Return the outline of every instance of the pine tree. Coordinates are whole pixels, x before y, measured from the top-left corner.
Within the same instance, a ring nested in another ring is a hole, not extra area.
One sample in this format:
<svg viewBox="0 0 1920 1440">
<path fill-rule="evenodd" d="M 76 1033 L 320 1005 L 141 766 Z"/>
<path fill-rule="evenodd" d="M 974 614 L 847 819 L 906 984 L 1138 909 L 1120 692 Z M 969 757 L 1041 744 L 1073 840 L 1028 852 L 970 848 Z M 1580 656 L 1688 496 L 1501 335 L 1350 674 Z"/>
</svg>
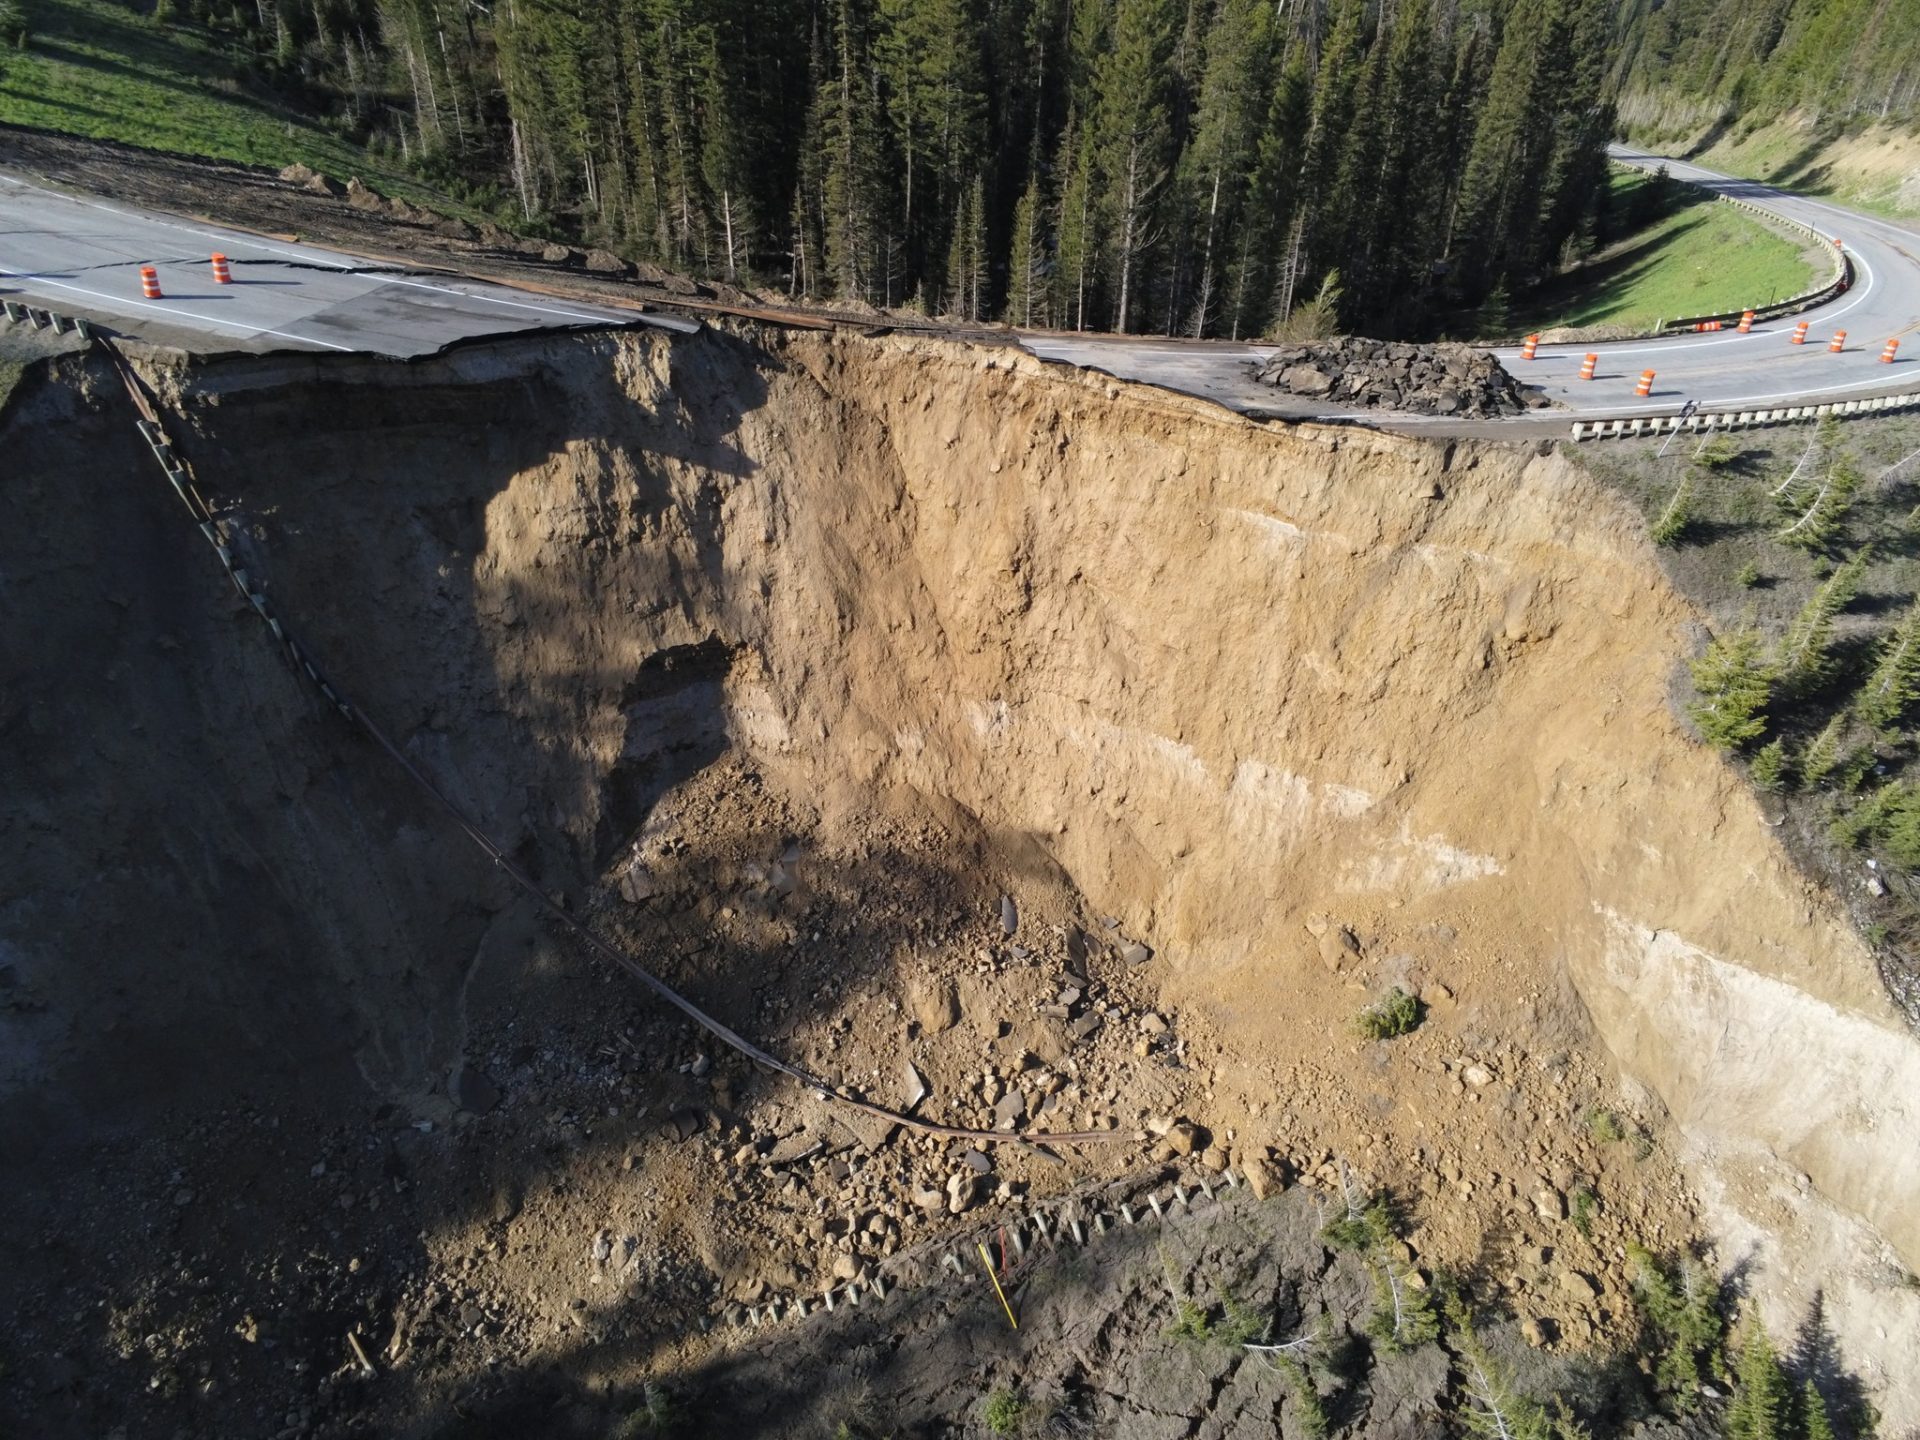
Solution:
<svg viewBox="0 0 1920 1440">
<path fill-rule="evenodd" d="M 1116 288 L 1112 327 L 1123 334 L 1131 331 L 1148 251 L 1158 238 L 1154 223 L 1155 206 L 1167 176 L 1167 157 L 1170 135 L 1167 107 L 1167 62 L 1172 45 L 1171 0 L 1118 0 L 1110 48 L 1102 55 L 1095 71 L 1096 106 L 1091 127 L 1100 187 L 1100 209 L 1110 225 L 1110 266 Z"/>
<path fill-rule="evenodd" d="M 1727 1440 L 1781 1440 L 1788 1432 L 1792 1397 L 1790 1387 L 1765 1330 L 1757 1321 L 1750 1322 L 1736 1363 L 1734 1396 L 1726 1415 Z"/>
<path fill-rule="evenodd" d="M 1774 662 L 1775 679 L 1786 693 L 1805 696 L 1829 677 L 1834 620 L 1856 594 L 1871 552 L 1865 547 L 1860 553 L 1836 569 L 1806 602 L 1784 636 Z"/>
<path fill-rule="evenodd" d="M 749 267 L 756 226 L 752 193 L 752 158 L 744 133 L 729 101 L 730 87 L 710 38 L 702 92 L 702 142 L 700 176 L 717 236 L 721 269 L 729 281 L 737 282 Z"/>
<path fill-rule="evenodd" d="M 1024 328 L 1045 325 L 1050 321 L 1047 297 L 1047 238 L 1043 229 L 1045 210 L 1038 173 L 1033 173 L 1014 211 L 1008 272 L 1008 291 L 1005 315 L 1006 323 Z"/>
<path fill-rule="evenodd" d="M 1787 761 L 1784 742 L 1777 738 L 1756 752 L 1750 768 L 1751 779 L 1759 789 L 1769 792 L 1777 792 L 1785 789 Z"/>
<path fill-rule="evenodd" d="M 1553 1428 L 1545 1408 L 1517 1388 L 1480 1341 L 1465 1303 L 1455 1296 L 1447 1304 L 1451 1346 L 1468 1402 L 1460 1417 L 1467 1433 L 1491 1440 L 1551 1440 Z"/>
<path fill-rule="evenodd" d="M 1228 292 L 1229 337 L 1236 340 L 1263 331 L 1277 304 L 1283 316 L 1294 304 L 1293 286 L 1276 295 L 1275 253 L 1290 236 L 1289 257 L 1297 266 L 1302 240 L 1294 224 L 1295 178 L 1309 122 L 1310 82 L 1304 44 L 1294 44 L 1291 49 L 1267 109 L 1239 229 Z"/>
<path fill-rule="evenodd" d="M 1848 719 L 1846 711 L 1833 716 L 1808 744 L 1800 759 L 1798 766 L 1801 788 L 1810 790 L 1821 784 L 1840 763 L 1842 742 Z"/>
<path fill-rule="evenodd" d="M 1824 1398 L 1811 1379 L 1804 1384 L 1802 1399 L 1803 1428 L 1805 1440 L 1835 1440 L 1835 1435 Z"/>
<path fill-rule="evenodd" d="M 1699 1386 L 1711 1357 L 1718 1352 L 1725 1328 L 1718 1307 L 1718 1287 L 1700 1264 L 1684 1256 L 1675 1270 L 1643 1247 L 1636 1244 L 1628 1246 L 1634 1294 L 1659 1347 L 1655 1368 L 1656 1385 L 1684 1411 L 1696 1403 Z"/>
<path fill-rule="evenodd" d="M 981 51 L 984 28 L 968 0 L 880 0 L 874 52 L 877 71 L 886 88 L 885 117 L 900 167 L 898 230 L 906 245 L 909 273 L 917 268 L 920 254 L 944 232 L 951 238 L 972 179 L 986 151 L 986 93 Z"/>
<path fill-rule="evenodd" d="M 1826 466 L 1817 484 L 1808 483 L 1782 497 L 1784 501 L 1791 499 L 1798 510 L 1796 518 L 1775 534 L 1775 540 L 1810 551 L 1824 550 L 1843 524 L 1861 482 L 1861 475 L 1850 455 L 1835 455 Z"/>
<path fill-rule="evenodd" d="M 1229 236 L 1241 224 L 1246 178 L 1257 169 L 1262 127 L 1266 117 L 1265 92 L 1272 45 L 1271 11 L 1265 0 L 1224 0 L 1210 31 L 1192 138 L 1182 158 L 1181 201 L 1191 218 L 1185 228 L 1197 236 L 1197 272 L 1187 330 L 1196 337 L 1209 333 L 1220 305 L 1222 259 Z"/>
<path fill-rule="evenodd" d="M 1708 743 L 1728 752 L 1739 750 L 1766 730 L 1765 710 L 1775 676 L 1765 657 L 1761 638 L 1756 629 L 1745 626 L 1713 641 L 1704 655 L 1691 666 L 1696 698 L 1686 710 Z"/>
<path fill-rule="evenodd" d="M 1083 128 L 1071 114 L 1061 140 L 1060 159 L 1055 173 L 1066 176 L 1058 207 L 1056 230 L 1058 237 L 1055 271 L 1055 312 L 1062 324 L 1078 331 L 1089 328 L 1089 308 L 1099 283 L 1099 253 L 1095 234 L 1094 185 L 1091 148 Z"/>
<path fill-rule="evenodd" d="M 987 266 L 983 185 L 977 178 L 963 191 L 960 207 L 955 217 L 949 249 L 945 307 L 948 313 L 970 322 L 982 319 Z"/>
<path fill-rule="evenodd" d="M 1865 723 L 1882 732 L 1894 730 L 1913 704 L 1920 699 L 1920 601 L 1915 601 L 1884 641 L 1874 668 L 1855 700 L 1855 709 Z"/>
<path fill-rule="evenodd" d="M 1276 312 L 1285 321 L 1309 286 L 1309 278 L 1338 263 L 1340 207 L 1337 178 L 1364 56 L 1363 30 L 1366 8 L 1363 0 L 1337 0 L 1339 6 L 1312 82 L 1310 116 L 1303 144 L 1297 183 L 1299 200 L 1287 258 L 1283 262 L 1282 290 Z"/>
<path fill-rule="evenodd" d="M 1369 1261 L 1375 1287 L 1375 1303 L 1366 1331 L 1384 1353 L 1395 1353 L 1430 1342 L 1439 1335 L 1439 1323 L 1427 1291 L 1415 1283 L 1411 1270 L 1401 1263 L 1388 1246 L 1382 1245 Z"/>
<path fill-rule="evenodd" d="M 869 80 L 864 0 L 835 0 L 831 67 L 820 92 L 821 131 L 826 160 L 823 187 L 825 271 L 842 298 L 882 302 L 889 298 L 883 286 L 888 275 L 881 200 L 881 161 L 879 136 Z"/>
<path fill-rule="evenodd" d="M 1658 546 L 1669 547 L 1679 545 L 1693 521 L 1693 475 L 1689 472 L 1683 474 L 1679 483 L 1664 508 L 1649 529 L 1650 536 Z"/>
</svg>

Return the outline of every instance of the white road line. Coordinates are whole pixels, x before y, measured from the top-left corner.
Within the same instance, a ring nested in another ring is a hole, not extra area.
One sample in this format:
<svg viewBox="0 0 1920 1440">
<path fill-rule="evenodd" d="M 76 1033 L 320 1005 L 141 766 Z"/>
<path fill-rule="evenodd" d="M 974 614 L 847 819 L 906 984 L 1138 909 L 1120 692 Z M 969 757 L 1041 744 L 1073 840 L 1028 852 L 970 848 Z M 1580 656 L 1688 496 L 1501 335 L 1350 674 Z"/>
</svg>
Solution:
<svg viewBox="0 0 1920 1440">
<path fill-rule="evenodd" d="M 1607 356 L 1646 354 L 1686 353 L 1722 345 L 1746 343 L 1774 338 L 1783 332 L 1768 330 L 1714 340 L 1692 341 L 1691 337 L 1681 336 L 1652 345 L 1629 348 L 1604 348 L 1597 353 Z M 1866 272 L 1866 282 L 1852 302 L 1837 311 L 1828 312 L 1824 308 L 1815 312 L 1819 323 L 1824 326 L 1843 317 L 1868 299 L 1877 283 L 1877 275 L 1862 253 L 1856 250 L 1849 252 L 1859 267 Z M 1584 345 L 1541 347 L 1538 353 L 1544 356 L 1569 358 L 1586 352 Z M 1503 361 L 1508 357 L 1518 358 L 1521 352 L 1518 348 L 1494 350 Z M 1610 342 L 1596 341 L 1591 343 L 1608 347 Z"/>
<path fill-rule="evenodd" d="M 49 189 L 7 176 L 0 176 L 2 180 L 18 189 L 30 191 L 54 200 L 103 211 L 133 222 L 210 238 L 235 247 L 246 247 L 288 256 L 306 263 L 351 273 L 354 267 L 305 250 L 272 244 L 233 232 L 212 230 L 158 217 L 151 213 L 124 210 L 104 202 Z"/>
<path fill-rule="evenodd" d="M 503 299 L 492 295 L 388 275 L 369 275 L 367 277 L 381 282 L 435 291 L 467 299 L 540 313 L 564 316 L 597 324 L 630 323 L 626 319 L 607 313 L 598 314 L 566 310 L 561 308 Z"/>
<path fill-rule="evenodd" d="M 8 177 L 0 177 L 19 189 L 32 191 L 53 199 L 104 211 L 127 220 L 217 240 L 237 248 L 246 247 L 286 256 L 308 263 L 363 277 L 373 281 L 424 289 L 501 306 L 598 324 L 627 323 L 624 318 L 608 313 L 592 313 L 506 299 L 492 295 L 374 272 L 357 265 L 332 260 L 307 249 L 296 249 L 157 217 L 149 213 L 124 210 L 103 202 L 66 194 Z"/>
<path fill-rule="evenodd" d="M 0 267 L 0 276 L 14 279 L 29 280 L 105 302 L 109 308 L 116 306 L 129 306 L 157 312 L 163 316 L 196 320 L 216 330 L 240 330 L 249 335 L 268 335 L 304 344 L 310 344 L 348 353 L 354 353 L 354 347 L 274 329 L 201 314 L 174 306 L 167 306 L 98 291 L 38 276 L 27 275 Z"/>
<path fill-rule="evenodd" d="M 1766 395 L 1725 398 L 1698 396 L 1700 405 L 1717 409 L 1754 405 L 1780 401 L 1792 401 L 1804 396 L 1826 394 L 1869 387 L 1876 382 L 1854 382 L 1824 387 L 1806 388 Z M 1628 407 L 1597 407 L 1595 412 L 1568 411 L 1569 418 L 1579 418 L 1582 413 L 1596 413 L 1606 419 L 1616 414 L 1627 415 L 1676 409 L 1674 401 L 1659 405 Z M 1919 392 L 1907 390 L 1896 390 L 1883 395 L 1864 395 L 1856 398 L 1869 399 L 1896 397 Z"/>
</svg>

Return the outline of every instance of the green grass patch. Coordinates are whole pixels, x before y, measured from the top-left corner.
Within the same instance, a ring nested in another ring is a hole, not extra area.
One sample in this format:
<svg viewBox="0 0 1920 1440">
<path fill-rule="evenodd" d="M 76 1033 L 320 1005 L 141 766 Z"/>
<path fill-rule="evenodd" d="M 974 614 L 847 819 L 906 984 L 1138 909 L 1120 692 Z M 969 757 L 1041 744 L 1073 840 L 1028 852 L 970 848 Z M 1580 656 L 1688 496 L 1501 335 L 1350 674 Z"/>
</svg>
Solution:
<svg viewBox="0 0 1920 1440">
<path fill-rule="evenodd" d="M 30 0 L 31 45 L 0 55 L 0 122 L 130 144 L 148 149 L 276 168 L 297 162 L 341 179 L 357 175 L 376 190 L 444 210 L 463 210 L 406 172 L 396 160 L 381 157 L 352 140 L 344 120 L 301 111 L 276 92 L 269 69 L 242 40 L 187 24 L 158 24 L 122 6 L 98 0 Z"/>
<path fill-rule="evenodd" d="M 1697 190 L 1682 187 L 1676 207 L 1615 240 L 1585 264 L 1540 288 L 1515 308 L 1512 330 L 1526 332 L 1563 328 L 1608 327 L 1626 333 L 1650 330 L 1662 320 L 1763 305 L 1804 291 L 1815 283 L 1815 273 L 1799 244 L 1735 208 L 1708 200 Z M 1631 214 L 1643 188 L 1655 183 L 1649 176 L 1616 174 L 1613 195 L 1616 213 Z"/>
<path fill-rule="evenodd" d="M 17 362 L 0 359 L 0 414 L 4 414 L 13 392 L 24 373 L 24 366 Z"/>
</svg>

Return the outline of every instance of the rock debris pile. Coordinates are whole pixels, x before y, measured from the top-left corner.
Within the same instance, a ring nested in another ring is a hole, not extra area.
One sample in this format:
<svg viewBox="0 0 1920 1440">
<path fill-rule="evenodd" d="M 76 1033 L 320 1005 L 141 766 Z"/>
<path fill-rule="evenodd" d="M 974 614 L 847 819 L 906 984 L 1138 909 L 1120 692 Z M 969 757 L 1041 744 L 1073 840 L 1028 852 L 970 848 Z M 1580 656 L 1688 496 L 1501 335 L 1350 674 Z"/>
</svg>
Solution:
<svg viewBox="0 0 1920 1440">
<path fill-rule="evenodd" d="M 1428 345 L 1339 337 L 1326 341 L 1284 346 L 1254 371 L 1258 380 L 1292 395 L 1366 407 L 1434 415 L 1474 418 L 1519 414 L 1532 403 L 1519 383 L 1491 353 L 1463 345 Z"/>
</svg>

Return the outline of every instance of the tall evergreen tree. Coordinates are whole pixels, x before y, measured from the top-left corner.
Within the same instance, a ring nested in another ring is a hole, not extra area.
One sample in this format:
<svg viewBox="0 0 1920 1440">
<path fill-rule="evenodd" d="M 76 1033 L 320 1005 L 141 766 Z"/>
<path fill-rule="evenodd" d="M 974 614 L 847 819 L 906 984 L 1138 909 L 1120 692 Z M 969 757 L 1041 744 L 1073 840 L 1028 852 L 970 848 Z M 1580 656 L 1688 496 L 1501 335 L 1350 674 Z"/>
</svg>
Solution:
<svg viewBox="0 0 1920 1440">
<path fill-rule="evenodd" d="M 1092 128 L 1100 182 L 1100 210 L 1109 227 L 1110 266 L 1115 287 L 1113 329 L 1125 333 L 1132 328 L 1149 250 L 1158 238 L 1154 212 L 1167 175 L 1169 134 L 1167 82 L 1174 0 L 1118 0 L 1112 42 L 1095 70 L 1096 108 Z"/>
<path fill-rule="evenodd" d="M 1049 323 L 1047 245 L 1047 236 L 1044 228 L 1046 211 L 1038 174 L 1033 173 L 1014 211 L 1009 256 L 1007 299 L 1004 317 L 1007 323 L 1020 327 L 1044 326 Z"/>
</svg>

